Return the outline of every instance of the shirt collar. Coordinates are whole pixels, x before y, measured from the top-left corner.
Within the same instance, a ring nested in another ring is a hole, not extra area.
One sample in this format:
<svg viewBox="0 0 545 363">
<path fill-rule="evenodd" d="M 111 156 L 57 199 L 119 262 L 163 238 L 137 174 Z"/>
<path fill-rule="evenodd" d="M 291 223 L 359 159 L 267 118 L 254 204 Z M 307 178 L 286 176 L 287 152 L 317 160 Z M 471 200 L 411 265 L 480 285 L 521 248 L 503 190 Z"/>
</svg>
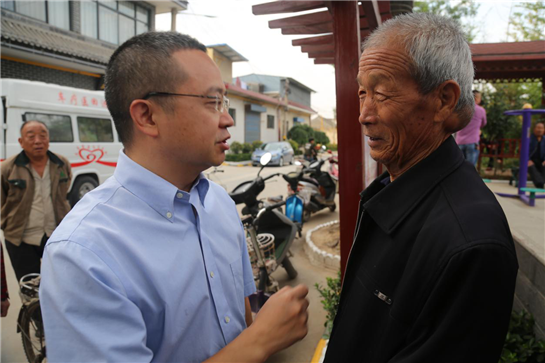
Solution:
<svg viewBox="0 0 545 363">
<path fill-rule="evenodd" d="M 379 227 L 389 234 L 393 232 L 411 212 L 429 193 L 434 187 L 455 170 L 461 166 L 464 161 L 463 155 L 453 138 L 449 137 L 443 144 L 426 158 L 411 168 L 394 181 L 385 185 L 382 180 L 390 175 L 386 171 L 360 194 L 364 209 L 372 217 Z"/>
<path fill-rule="evenodd" d="M 118 164 L 114 172 L 114 177 L 120 184 L 137 197 L 146 203 L 158 213 L 171 222 L 174 216 L 174 202 L 178 192 L 185 193 L 169 182 L 132 160 L 121 150 L 119 154 Z M 203 204 L 209 188 L 208 181 L 201 173 L 192 188 L 190 194 L 195 190 L 198 194 L 202 204 Z"/>
</svg>

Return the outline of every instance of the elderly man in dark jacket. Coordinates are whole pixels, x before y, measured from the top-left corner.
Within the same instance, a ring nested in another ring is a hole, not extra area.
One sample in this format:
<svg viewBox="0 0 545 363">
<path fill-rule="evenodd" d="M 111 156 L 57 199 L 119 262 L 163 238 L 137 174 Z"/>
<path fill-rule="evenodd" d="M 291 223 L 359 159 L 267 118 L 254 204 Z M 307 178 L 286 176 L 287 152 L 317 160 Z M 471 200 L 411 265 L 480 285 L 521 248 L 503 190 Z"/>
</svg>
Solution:
<svg viewBox="0 0 545 363">
<path fill-rule="evenodd" d="M 429 14 L 406 14 L 384 23 L 365 41 L 358 72 L 361 123 L 373 158 L 385 165 L 388 170 L 362 192 L 354 240 L 344 279 L 339 308 L 325 358 L 325 362 L 435 362 L 498 362 L 508 327 L 518 266 L 513 241 L 506 218 L 495 197 L 481 180 L 474 167 L 465 159 L 450 134 L 462 129 L 470 120 L 475 106 L 471 90 L 474 73 L 470 50 L 458 25 L 449 19 Z"/>
</svg>

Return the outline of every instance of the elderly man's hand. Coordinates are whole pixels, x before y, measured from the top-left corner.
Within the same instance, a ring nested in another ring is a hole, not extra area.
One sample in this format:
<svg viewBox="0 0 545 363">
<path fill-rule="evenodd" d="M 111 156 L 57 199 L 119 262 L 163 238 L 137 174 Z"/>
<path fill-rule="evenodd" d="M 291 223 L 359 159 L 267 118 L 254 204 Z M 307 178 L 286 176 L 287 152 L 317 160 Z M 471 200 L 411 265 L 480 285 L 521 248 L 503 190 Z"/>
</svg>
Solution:
<svg viewBox="0 0 545 363">
<path fill-rule="evenodd" d="M 534 165 L 534 162 L 530 160 L 529 159 L 528 164 L 529 167 Z"/>
<path fill-rule="evenodd" d="M 293 288 L 289 287 L 284 287 L 278 292 L 272 295 L 257 315 L 254 322 L 250 328 L 253 329 L 258 336 L 263 337 L 264 348 L 268 352 L 267 356 L 290 346 L 305 337 L 308 331 L 307 323 L 308 317 L 307 309 L 310 302 L 306 298 L 309 289 L 303 285 L 299 285 Z"/>
<path fill-rule="evenodd" d="M 10 304 L 9 300 L 5 299 L 7 300 L 1 301 L 1 317 L 3 317 L 7 316 L 7 314 Z"/>
</svg>

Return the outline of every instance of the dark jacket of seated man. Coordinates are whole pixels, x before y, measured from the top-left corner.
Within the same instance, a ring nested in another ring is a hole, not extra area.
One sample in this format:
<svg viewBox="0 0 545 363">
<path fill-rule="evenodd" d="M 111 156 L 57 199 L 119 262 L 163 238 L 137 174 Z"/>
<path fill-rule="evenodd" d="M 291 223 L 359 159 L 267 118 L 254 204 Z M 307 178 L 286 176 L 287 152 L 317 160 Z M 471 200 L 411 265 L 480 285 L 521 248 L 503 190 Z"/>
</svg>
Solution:
<svg viewBox="0 0 545 363">
<path fill-rule="evenodd" d="M 339 308 L 324 362 L 436 362 L 497 362 L 504 342 L 510 317 L 518 265 L 511 233 L 505 216 L 493 193 L 486 187 L 473 166 L 467 162 L 450 136 L 438 149 L 391 183 L 387 172 L 375 180 L 361 195 L 356 231 L 343 286 Z"/>
</svg>

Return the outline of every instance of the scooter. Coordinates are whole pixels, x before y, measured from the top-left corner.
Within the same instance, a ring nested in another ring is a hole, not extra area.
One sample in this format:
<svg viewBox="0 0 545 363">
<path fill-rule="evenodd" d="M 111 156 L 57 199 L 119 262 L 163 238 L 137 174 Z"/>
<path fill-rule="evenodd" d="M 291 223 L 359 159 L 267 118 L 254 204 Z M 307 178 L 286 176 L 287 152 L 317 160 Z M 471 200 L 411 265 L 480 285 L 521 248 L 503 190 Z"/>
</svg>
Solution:
<svg viewBox="0 0 545 363">
<path fill-rule="evenodd" d="M 304 199 L 303 222 L 307 222 L 310 218 L 312 213 L 315 213 L 327 207 L 332 212 L 336 210 L 335 198 L 337 187 L 337 181 L 328 173 L 321 170 L 322 167 L 326 160 L 322 159 L 312 163 L 307 167 L 303 166 L 300 172 L 304 175 L 298 180 L 297 189 L 293 189 L 295 185 L 288 184 L 288 194 L 298 193 Z"/>
<path fill-rule="evenodd" d="M 242 219 L 248 235 L 247 243 L 253 270 L 257 291 L 257 295 L 249 297 L 253 311 L 257 312 L 265 302 L 271 294 L 279 291 L 279 285 L 270 274 L 276 270 L 278 266 L 282 266 L 286 271 L 290 279 L 294 279 L 298 275 L 289 258 L 289 249 L 295 238 L 298 229 L 297 225 L 283 214 L 279 209 L 286 204 L 286 200 L 272 205 L 256 198 L 264 190 L 266 181 L 281 174 L 277 173 L 264 178 L 259 175 L 271 158 L 271 153 L 262 155 L 261 162 L 262 166 L 254 180 L 244 182 L 239 185 L 229 194 L 236 204 L 245 204 L 241 214 L 249 216 Z"/>
</svg>

